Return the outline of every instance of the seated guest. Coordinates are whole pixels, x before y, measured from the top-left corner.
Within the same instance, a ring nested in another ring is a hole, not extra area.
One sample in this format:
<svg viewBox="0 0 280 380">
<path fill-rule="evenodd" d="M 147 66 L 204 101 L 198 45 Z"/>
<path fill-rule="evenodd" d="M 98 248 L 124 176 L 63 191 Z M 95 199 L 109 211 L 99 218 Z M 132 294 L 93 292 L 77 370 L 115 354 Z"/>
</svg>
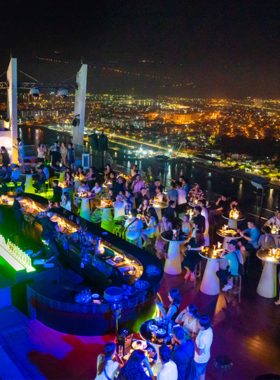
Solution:
<svg viewBox="0 0 280 380">
<path fill-rule="evenodd" d="M 102 192 L 102 188 L 100 184 L 98 184 L 100 183 L 96 181 L 94 186 L 91 191 L 91 193 L 94 193 L 95 195 L 103 193 Z"/>
<path fill-rule="evenodd" d="M 200 316 L 198 326 L 200 330 L 197 336 L 195 341 L 196 347 L 195 356 L 194 361 L 195 359 L 196 375 L 196 379 L 205 380 L 206 367 L 208 362 L 210 358 L 210 349 L 212 344 L 213 338 L 213 332 L 211 326 L 210 318 L 206 316 Z"/>
<path fill-rule="evenodd" d="M 149 203 L 148 199 L 144 198 L 143 201 L 142 205 L 141 203 L 140 205 L 137 209 L 138 213 L 144 215 L 145 217 L 148 216 L 148 212 L 150 205 L 149 207 Z"/>
<path fill-rule="evenodd" d="M 189 221 L 189 215 L 185 214 L 187 215 L 184 215 L 182 224 L 181 229 L 184 234 L 188 234 L 191 233 L 192 229 L 192 226 L 190 222 Z"/>
<path fill-rule="evenodd" d="M 54 173 L 54 171 L 58 172 L 61 172 L 62 170 L 61 165 L 60 167 L 60 163 L 59 161 L 55 161 L 55 162 L 51 164 L 50 168 L 52 168 Z"/>
<path fill-rule="evenodd" d="M 267 221 L 265 224 L 265 226 L 271 226 L 275 225 L 276 227 L 280 227 L 280 213 L 279 211 L 277 215 L 273 217 L 268 220 Z"/>
<path fill-rule="evenodd" d="M 96 180 L 97 176 L 97 172 L 95 168 L 94 167 L 90 167 L 88 173 L 86 175 L 86 179 L 89 181 Z"/>
<path fill-rule="evenodd" d="M 105 168 L 104 174 L 105 180 L 109 180 L 110 176 L 111 171 L 112 173 L 112 169 L 110 165 L 110 164 L 107 164 Z"/>
<path fill-rule="evenodd" d="M 88 192 L 89 190 L 89 188 L 86 181 L 81 181 L 81 185 L 79 187 L 77 191 L 80 192 Z"/>
<path fill-rule="evenodd" d="M 121 369 L 117 378 L 117 380 L 147 380 L 152 378 L 153 374 L 153 373 L 150 366 L 148 357 L 146 356 L 145 355 L 144 351 L 140 350 L 136 350 L 131 353 L 131 354 L 128 360 L 124 366 Z M 149 377 L 146 373 L 144 369 L 143 365 L 145 365 L 148 371 L 149 375 Z"/>
<path fill-rule="evenodd" d="M 202 228 L 202 232 L 204 233 L 205 232 L 205 228 L 206 224 L 205 217 L 201 215 L 202 211 L 202 208 L 200 206 L 196 206 L 195 208 L 194 206 L 194 212 L 195 216 L 193 220 L 194 224 Z"/>
<path fill-rule="evenodd" d="M 97 359 L 97 376 L 94 380 L 103 380 L 114 379 L 117 373 L 121 367 L 121 361 L 117 354 L 116 353 L 116 345 L 114 342 L 110 342 L 105 344 L 104 349 L 104 354 L 100 354 Z M 115 357 L 117 361 L 113 361 L 113 357 Z"/>
<path fill-rule="evenodd" d="M 137 212 L 136 208 L 131 210 L 132 217 L 127 219 L 125 223 L 126 232 L 125 233 L 126 239 L 131 243 L 135 245 L 141 246 L 141 242 L 140 238 L 141 234 L 141 229 L 143 228 L 143 224 L 142 220 L 138 219 L 137 216 Z"/>
<path fill-rule="evenodd" d="M 236 211 L 242 212 L 242 209 L 238 202 L 237 198 L 233 197 L 234 198 L 231 198 L 229 205 L 229 210 L 238 210 Z"/>
<path fill-rule="evenodd" d="M 182 299 L 181 295 L 178 289 L 174 288 L 172 289 L 171 289 L 168 295 L 168 298 L 170 302 L 170 304 L 166 309 L 161 302 L 156 302 L 159 309 L 161 313 L 163 318 L 166 318 L 175 322 L 176 318 L 178 317 L 179 313 L 180 306 Z"/>
<path fill-rule="evenodd" d="M 200 199 L 204 197 L 204 193 L 203 192 L 200 188 L 199 184 L 197 182 L 194 187 L 190 190 L 188 196 L 190 200 L 190 201 L 194 202 L 196 200 Z"/>
<path fill-rule="evenodd" d="M 164 249 L 166 244 L 166 240 L 165 242 L 161 237 L 161 234 L 164 232 L 173 230 L 172 229 L 172 223 L 167 220 L 166 216 L 162 216 L 162 221 L 158 223 L 157 227 L 158 231 L 158 236 L 156 240 L 155 246 L 157 257 L 161 259 L 166 253 Z"/>
<path fill-rule="evenodd" d="M 126 186 L 122 177 L 118 177 L 118 178 L 114 185 L 113 186 L 113 187 L 115 194 L 120 195 L 118 194 L 123 195 L 125 194 Z"/>
<path fill-rule="evenodd" d="M 154 208 L 152 207 L 151 206 L 148 210 L 148 217 L 145 217 L 145 221 L 147 226 L 148 227 L 143 230 L 142 231 L 141 235 L 144 241 L 146 242 L 147 237 L 153 237 L 156 231 L 156 227 L 158 223 L 158 217 L 156 212 Z"/>
<path fill-rule="evenodd" d="M 75 176 L 80 177 L 82 177 L 83 179 L 84 175 L 84 172 L 82 167 L 78 167 L 77 171 L 75 172 Z"/>
<path fill-rule="evenodd" d="M 59 205 L 61 201 L 62 197 L 62 189 L 57 185 L 59 184 L 58 180 L 54 180 L 53 183 L 53 197 L 51 201 L 53 203 L 57 203 Z"/>
<path fill-rule="evenodd" d="M 268 226 L 264 226 L 261 230 L 265 233 L 259 236 L 258 245 L 260 249 L 269 249 L 276 248 L 275 240 L 273 236 L 271 234 L 271 228 Z"/>
<path fill-rule="evenodd" d="M 46 178 L 45 174 L 43 170 L 43 166 L 42 166 L 38 168 L 39 178 L 37 182 L 32 185 L 35 189 L 35 193 L 39 191 L 45 183 L 46 182 Z"/>
<path fill-rule="evenodd" d="M 236 240 L 231 240 L 228 244 L 228 251 L 224 250 L 220 258 L 224 258 L 228 261 L 229 265 L 230 266 L 226 269 L 219 269 L 216 273 L 217 276 L 220 280 L 223 285 L 225 287 L 221 290 L 226 291 L 232 288 L 233 286 L 231 276 L 238 276 L 238 273 L 239 263 L 243 264 L 243 260 L 242 255 L 239 249 L 238 248 L 238 244 Z"/>
<path fill-rule="evenodd" d="M 177 199 L 177 210 L 178 214 L 183 213 L 185 212 L 187 203 L 186 199 L 186 195 L 185 191 L 182 186 L 182 183 L 180 182 L 178 182 L 177 189 L 178 198 Z"/>
<path fill-rule="evenodd" d="M 259 247 L 258 245 L 258 241 L 260 234 L 259 230 L 258 229 L 255 224 L 255 219 L 250 219 L 252 220 L 248 220 L 247 225 L 248 223 L 248 227 L 247 229 L 242 231 L 238 229 L 237 231 L 239 232 L 243 239 L 241 239 L 238 243 L 239 246 L 241 250 L 241 251 L 243 255 L 245 250 L 246 251 L 252 256 L 255 254 Z"/>
<path fill-rule="evenodd" d="M 162 368 L 160 372 L 159 372 L 157 376 L 157 380 L 177 380 L 178 378 L 178 372 L 176 364 L 171 360 L 172 353 L 171 349 L 167 346 L 162 344 L 159 348 L 159 357 L 162 364 Z"/>
<path fill-rule="evenodd" d="M 11 180 L 14 184 L 16 189 L 18 189 L 18 184 L 20 181 L 20 186 L 21 186 L 20 190 L 23 191 L 23 189 L 25 181 L 20 178 L 20 174 L 19 167 L 17 164 L 11 174 Z"/>
<path fill-rule="evenodd" d="M 64 181 L 67 185 L 67 187 L 73 187 L 74 181 L 70 173 L 69 172 L 65 172 L 64 177 Z"/>
<path fill-rule="evenodd" d="M 60 204 L 61 206 L 69 211 L 71 211 L 71 201 L 69 197 L 69 193 L 68 192 L 64 192 L 62 196 L 62 202 L 60 202 Z"/>
<path fill-rule="evenodd" d="M 113 201 L 111 202 L 115 202 L 116 201 L 116 197 L 115 193 L 113 189 L 109 189 L 108 195 L 108 199 L 111 200 Z"/>
<path fill-rule="evenodd" d="M 172 359 L 177 366 L 178 374 L 178 380 L 192 379 L 196 379 L 195 374 L 194 358 L 195 354 L 195 344 L 185 332 L 181 326 L 175 326 L 173 329 L 173 334 L 175 342 L 175 346 L 172 355 Z"/>
<path fill-rule="evenodd" d="M 190 281 L 194 281 L 194 272 L 195 268 L 200 262 L 202 258 L 198 253 L 204 245 L 205 243 L 204 235 L 201 229 L 196 224 L 195 226 L 195 231 L 196 229 L 195 237 L 192 237 L 186 245 L 187 245 L 187 249 L 185 252 L 185 256 L 182 262 L 182 268 L 186 268 L 187 272 L 184 278 L 186 281 L 190 275 Z"/>
<path fill-rule="evenodd" d="M 125 192 L 125 196 L 124 194 L 123 198 L 125 205 L 125 214 L 128 215 L 133 207 L 133 197 L 131 191 L 127 189 Z"/>
<path fill-rule="evenodd" d="M 167 193 L 167 197 L 168 201 L 174 201 L 175 203 L 177 202 L 177 198 L 178 194 L 176 188 L 176 184 L 175 182 L 171 182 L 169 188 L 168 192 Z"/>
<path fill-rule="evenodd" d="M 149 187 L 149 195 L 151 199 L 155 199 L 154 198 L 156 195 L 156 188 L 158 187 L 160 188 L 160 192 L 162 193 L 164 189 L 164 188 L 163 184 L 162 186 L 159 179 L 155 179 L 155 180 Z"/>
<path fill-rule="evenodd" d="M 142 202 L 143 204 L 144 199 L 150 200 L 149 194 L 146 188 L 142 187 L 140 190 L 140 192 L 138 196 L 135 200 L 136 205 L 137 209 L 139 207 Z"/>
<path fill-rule="evenodd" d="M 199 315 L 197 311 L 197 309 L 195 305 L 190 305 L 180 313 L 176 319 L 175 322 L 177 324 L 183 323 L 183 327 L 186 332 L 192 337 L 196 335 L 199 331 L 198 326 L 198 321 Z"/>
<path fill-rule="evenodd" d="M 3 166 L 8 167 L 8 166 L 10 163 L 9 153 L 8 152 L 4 146 L 2 146 L 1 149 L 2 158 L 2 162 Z"/>
<path fill-rule="evenodd" d="M 3 165 L 2 168 L 2 175 L 0 181 L 0 183 L 7 183 L 11 181 L 11 174 L 7 167 Z"/>
<path fill-rule="evenodd" d="M 159 201 L 157 202 L 162 202 L 163 200 L 163 196 L 161 192 L 159 187 L 158 186 L 155 190 L 155 195 L 154 200 Z"/>
<path fill-rule="evenodd" d="M 125 214 L 125 204 L 123 200 L 121 195 L 117 195 L 116 198 L 116 200 L 113 205 L 114 209 L 114 219 L 117 220 L 121 220 Z"/>
<path fill-rule="evenodd" d="M 173 229 L 175 226 L 175 222 L 176 224 L 175 217 L 175 212 L 176 202 L 172 201 L 169 201 L 168 207 L 163 210 L 163 215 L 172 223 Z"/>
<path fill-rule="evenodd" d="M 227 200 L 227 196 L 229 196 L 225 193 L 222 194 L 222 195 L 217 201 L 215 205 L 216 206 L 215 209 L 211 210 L 209 213 L 209 224 L 214 225 L 218 224 L 217 223 L 218 216 L 220 216 L 227 211 L 228 205 Z"/>
<path fill-rule="evenodd" d="M 137 199 L 139 195 L 142 188 L 145 188 L 145 184 L 141 179 L 140 175 L 138 174 L 136 175 L 136 179 L 132 184 L 132 190 L 135 198 Z"/>
</svg>

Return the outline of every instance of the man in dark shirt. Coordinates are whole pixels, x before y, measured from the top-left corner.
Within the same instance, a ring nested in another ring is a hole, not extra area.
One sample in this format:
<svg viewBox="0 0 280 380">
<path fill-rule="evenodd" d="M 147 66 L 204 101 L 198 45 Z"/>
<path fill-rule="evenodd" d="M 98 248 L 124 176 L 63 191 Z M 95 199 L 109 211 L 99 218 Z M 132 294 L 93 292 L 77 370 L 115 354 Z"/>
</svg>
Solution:
<svg viewBox="0 0 280 380">
<path fill-rule="evenodd" d="M 164 209 L 163 210 L 163 216 L 164 216 L 172 223 L 172 227 L 175 228 L 176 226 L 175 209 L 176 205 L 175 201 L 169 201 L 168 207 Z"/>
<path fill-rule="evenodd" d="M 43 170 L 43 166 L 40 166 L 38 169 L 39 176 L 39 180 L 35 183 L 32 185 L 35 189 L 35 192 L 38 192 L 42 187 L 45 184 L 46 180 L 46 176 Z"/>
<path fill-rule="evenodd" d="M 54 180 L 53 183 L 53 197 L 51 201 L 53 203 L 57 203 L 59 206 L 61 201 L 62 201 L 61 197 L 62 195 L 62 191 L 61 187 L 58 186 L 58 180 Z"/>
<path fill-rule="evenodd" d="M 19 202 L 19 200 L 20 196 L 18 195 L 17 194 L 13 204 L 12 209 L 13 210 L 16 223 L 17 231 L 16 231 L 18 235 L 21 235 L 22 229 L 22 213 L 21 206 Z"/>
<path fill-rule="evenodd" d="M 42 235 L 41 239 L 43 244 L 44 244 L 45 254 L 46 259 L 49 261 L 55 257 L 57 257 L 59 253 L 54 240 L 57 225 L 58 224 L 53 222 L 49 219 L 53 216 L 53 212 L 48 212 L 47 215 L 41 221 L 43 232 L 42 230 Z"/>
<path fill-rule="evenodd" d="M 8 166 L 10 162 L 9 156 L 8 152 L 4 146 L 1 147 L 2 160 L 2 164 L 7 167 L 8 167 Z"/>
<path fill-rule="evenodd" d="M 61 162 L 61 154 L 59 150 L 59 147 L 56 147 L 56 150 L 55 150 L 50 153 L 52 161 L 52 164 L 56 164 L 57 162 Z"/>
<path fill-rule="evenodd" d="M 205 232 L 205 218 L 202 214 L 201 216 L 202 208 L 200 206 L 196 206 L 194 209 L 195 216 L 193 220 L 195 225 L 196 225 L 201 228 L 203 233 Z"/>
<path fill-rule="evenodd" d="M 173 334 L 176 344 L 172 354 L 172 358 L 173 362 L 177 365 L 178 373 L 178 380 L 194 379 L 195 371 L 194 355 L 195 353 L 195 345 L 191 338 L 187 340 L 185 336 L 185 332 L 181 325 L 173 328 Z"/>
<path fill-rule="evenodd" d="M 119 195 L 121 191 L 121 196 L 125 194 L 126 186 L 122 177 L 118 177 L 117 180 L 113 186 L 114 193 L 117 195 Z"/>
<path fill-rule="evenodd" d="M 209 214 L 209 224 L 214 225 L 216 225 L 218 217 L 227 211 L 228 206 L 227 199 L 228 195 L 225 193 L 223 193 L 221 197 L 217 200 L 215 209 L 210 211 Z"/>
<path fill-rule="evenodd" d="M 153 184 L 152 183 L 149 187 L 149 193 L 150 199 L 154 199 L 156 191 L 157 186 L 158 187 L 160 188 L 160 192 L 162 193 L 164 189 L 164 188 L 163 184 L 162 186 L 159 179 L 156 179 Z"/>
</svg>

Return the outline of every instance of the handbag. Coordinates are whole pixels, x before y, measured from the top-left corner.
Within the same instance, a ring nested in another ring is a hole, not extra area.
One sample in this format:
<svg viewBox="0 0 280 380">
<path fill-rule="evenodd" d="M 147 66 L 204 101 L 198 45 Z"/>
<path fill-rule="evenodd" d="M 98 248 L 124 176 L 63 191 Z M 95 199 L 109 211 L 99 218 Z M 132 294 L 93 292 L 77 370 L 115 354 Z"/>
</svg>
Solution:
<svg viewBox="0 0 280 380">
<path fill-rule="evenodd" d="M 236 253 L 237 252 L 234 252 L 238 263 L 238 273 L 240 276 L 244 275 L 244 269 L 243 264 L 241 264 Z"/>
</svg>

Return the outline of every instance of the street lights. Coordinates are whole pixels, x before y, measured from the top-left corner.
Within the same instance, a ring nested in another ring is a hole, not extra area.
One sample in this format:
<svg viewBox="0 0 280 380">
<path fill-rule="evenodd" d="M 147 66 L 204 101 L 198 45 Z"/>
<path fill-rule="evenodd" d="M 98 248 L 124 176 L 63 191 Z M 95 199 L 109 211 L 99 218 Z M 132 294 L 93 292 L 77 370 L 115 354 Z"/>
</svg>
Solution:
<svg viewBox="0 0 280 380">
<path fill-rule="evenodd" d="M 261 201 L 260 205 L 259 218 L 258 227 L 260 226 L 261 216 L 262 209 L 263 203 L 264 193 L 265 181 L 259 180 L 258 181 L 260 182 L 256 182 L 256 178 L 253 182 L 252 180 L 251 183 L 254 187 L 262 190 Z"/>
</svg>

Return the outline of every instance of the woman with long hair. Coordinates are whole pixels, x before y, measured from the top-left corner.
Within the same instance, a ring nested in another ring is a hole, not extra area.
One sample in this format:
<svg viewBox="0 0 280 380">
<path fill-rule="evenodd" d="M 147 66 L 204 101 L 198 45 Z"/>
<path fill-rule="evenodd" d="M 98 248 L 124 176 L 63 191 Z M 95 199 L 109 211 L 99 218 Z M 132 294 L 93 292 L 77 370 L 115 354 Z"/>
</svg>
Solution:
<svg viewBox="0 0 280 380">
<path fill-rule="evenodd" d="M 174 288 L 170 290 L 168 297 L 169 301 L 170 301 L 170 305 L 166 308 L 164 306 L 161 302 L 156 302 L 158 307 L 160 310 L 163 316 L 163 318 L 167 318 L 170 320 L 175 321 L 179 314 L 180 305 L 182 300 L 181 294 L 180 293 L 178 289 Z"/>
<path fill-rule="evenodd" d="M 198 323 L 199 315 L 197 309 L 195 305 L 191 304 L 179 314 L 175 321 L 176 325 L 177 324 L 183 323 L 183 327 L 186 332 L 192 337 L 194 337 L 198 332 Z"/>
<path fill-rule="evenodd" d="M 38 162 L 43 163 L 45 158 L 46 150 L 46 148 L 42 142 L 40 142 L 38 147 L 37 150 L 38 154 L 37 159 Z"/>
<path fill-rule="evenodd" d="M 64 181 L 67 185 L 67 187 L 73 187 L 73 183 L 74 183 L 73 179 L 70 173 L 71 172 L 66 171 L 68 172 L 65 172 L 64 177 Z"/>
<path fill-rule="evenodd" d="M 185 256 L 182 262 L 182 268 L 184 268 L 188 271 L 184 277 L 186 281 L 190 275 L 190 281 L 194 281 L 194 272 L 196 265 L 198 265 L 202 259 L 202 258 L 199 254 L 199 252 L 204 245 L 205 243 L 204 235 L 200 227 L 199 226 L 195 226 L 195 237 L 192 237 L 187 244 L 187 248 L 188 248 L 185 252 Z"/>
<path fill-rule="evenodd" d="M 97 375 L 95 379 L 96 380 L 110 380 L 115 378 L 115 374 L 119 369 L 121 365 L 121 361 L 116 353 L 116 345 L 114 342 L 110 342 L 104 345 L 104 354 L 99 355 L 97 359 Z M 113 359 L 114 355 L 117 361 L 114 361 Z"/>
<path fill-rule="evenodd" d="M 146 217 L 147 216 L 148 216 L 149 205 L 149 201 L 148 198 L 144 198 L 142 202 L 137 209 L 137 212 L 138 210 L 139 214 L 141 214 Z"/>
<path fill-rule="evenodd" d="M 67 162 L 65 161 L 67 161 L 67 157 L 68 151 L 66 147 L 64 142 L 61 142 L 60 150 L 61 156 L 61 162 L 63 166 L 66 166 Z"/>
<path fill-rule="evenodd" d="M 121 369 L 119 373 L 118 380 L 147 380 L 151 378 L 152 378 L 153 374 L 150 366 L 148 358 L 145 355 L 144 351 L 140 350 L 137 350 L 133 351 L 129 358 L 127 362 Z M 147 368 L 149 373 L 149 377 L 145 372 L 143 365 L 144 363 Z"/>
<path fill-rule="evenodd" d="M 69 211 L 71 211 L 71 201 L 69 197 L 69 193 L 68 192 L 64 192 L 62 196 L 62 199 L 61 206 Z"/>
<path fill-rule="evenodd" d="M 157 225 L 158 223 L 158 217 L 154 208 L 152 207 L 151 206 L 148 210 L 148 220 L 146 216 L 145 219 L 145 220 L 147 227 L 147 228 L 143 230 L 141 235 L 144 241 L 146 242 L 147 237 L 151 237 L 155 234 Z"/>
</svg>

